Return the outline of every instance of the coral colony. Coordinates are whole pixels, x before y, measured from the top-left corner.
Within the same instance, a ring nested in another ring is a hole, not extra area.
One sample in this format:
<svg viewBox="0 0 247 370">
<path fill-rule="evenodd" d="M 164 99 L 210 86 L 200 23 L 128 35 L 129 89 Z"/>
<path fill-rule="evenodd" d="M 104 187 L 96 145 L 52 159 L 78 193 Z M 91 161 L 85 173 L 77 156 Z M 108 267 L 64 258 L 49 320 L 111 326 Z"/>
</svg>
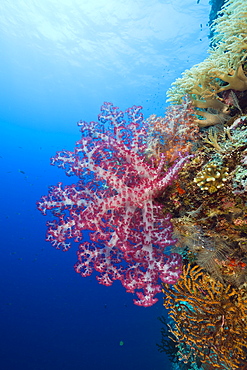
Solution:
<svg viewBox="0 0 247 370">
<path fill-rule="evenodd" d="M 177 79 L 167 94 L 171 104 L 164 117 L 151 116 L 144 121 L 140 107 L 133 106 L 124 113 L 108 102 L 103 105 L 97 122 L 79 122 L 82 135 L 73 152 L 63 151 L 56 154 L 51 163 L 64 169 L 68 176 L 77 176 L 78 182 L 72 185 L 64 186 L 60 183 L 38 202 L 38 209 L 44 214 L 50 210 L 55 219 L 48 223 L 47 239 L 57 249 L 68 250 L 71 240 L 79 244 L 75 271 L 86 277 L 94 272 L 99 283 L 108 286 L 115 280 L 120 280 L 126 291 L 135 295 L 134 303 L 145 307 L 153 305 L 157 300 L 156 294 L 163 291 L 164 303 L 170 318 L 168 325 L 163 318 L 162 341 L 158 348 L 169 355 L 176 369 L 209 370 L 214 369 L 227 370 L 247 368 L 247 1 L 227 0 L 222 8 L 212 26 L 213 37 L 208 59 L 184 72 L 181 78 Z M 89 232 L 90 241 L 85 240 Z"/>
<path fill-rule="evenodd" d="M 63 151 L 58 153 L 52 160 L 53 164 L 64 169 L 69 176 L 75 175 L 80 179 L 77 184 L 64 187 L 60 184 L 50 190 L 49 195 L 42 198 L 37 207 L 44 213 L 48 210 L 53 210 L 59 221 L 49 223 L 47 238 L 56 248 L 62 248 L 66 251 L 70 246 L 65 240 L 73 238 L 77 243 L 83 240 L 82 230 L 90 230 L 91 243 L 85 242 L 79 245 L 79 249 L 77 253 L 78 261 L 75 266 L 75 270 L 83 276 L 89 276 L 94 270 L 98 272 L 97 279 L 99 283 L 109 286 L 115 280 L 120 280 L 127 291 L 133 293 L 138 289 L 136 304 L 146 306 L 154 304 L 158 299 L 153 297 L 162 290 L 159 279 L 165 283 L 172 283 L 176 282 L 181 272 L 181 255 L 173 253 L 168 256 L 163 253 L 165 248 L 175 243 L 172 233 L 171 215 L 162 213 L 162 206 L 155 201 L 155 197 L 162 193 L 168 185 L 170 185 L 189 156 L 180 157 L 165 173 L 163 159 L 160 160 L 159 166 L 155 167 L 151 162 L 146 160 L 144 154 L 147 147 L 145 138 L 147 133 L 140 107 L 133 107 L 127 111 L 129 123 L 125 122 L 123 113 L 109 103 L 105 103 L 98 118 L 99 122 L 79 122 L 82 134 L 82 139 L 78 141 L 74 152 Z"/>
</svg>

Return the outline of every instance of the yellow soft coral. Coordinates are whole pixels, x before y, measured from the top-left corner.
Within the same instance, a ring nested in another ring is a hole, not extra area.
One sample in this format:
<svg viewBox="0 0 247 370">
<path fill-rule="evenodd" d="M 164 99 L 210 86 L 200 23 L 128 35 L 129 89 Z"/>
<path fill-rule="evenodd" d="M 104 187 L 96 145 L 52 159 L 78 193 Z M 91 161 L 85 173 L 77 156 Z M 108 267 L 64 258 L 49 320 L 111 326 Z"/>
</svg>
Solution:
<svg viewBox="0 0 247 370">
<path fill-rule="evenodd" d="M 219 98 L 218 93 L 231 89 L 238 91 L 243 91 L 247 90 L 247 77 L 244 72 L 243 65 L 247 58 L 247 1 L 228 0 L 222 8 L 213 24 L 212 28 L 214 35 L 211 43 L 216 46 L 210 47 L 209 54 L 211 55 L 202 62 L 183 72 L 182 77 L 177 79 L 167 93 L 168 101 L 175 103 L 179 103 L 185 94 L 189 94 L 194 101 L 196 107 L 206 109 L 211 108 L 216 109 L 216 115 L 209 111 L 198 110 L 198 117 L 197 121 L 198 125 L 202 127 L 222 123 L 223 114 L 225 113 L 226 107 L 218 103 Z"/>
<path fill-rule="evenodd" d="M 221 87 L 220 88 L 217 92 L 226 91 L 224 90 L 233 89 L 239 91 L 243 91 L 247 90 L 247 78 L 244 73 L 242 66 L 241 64 L 236 70 L 233 75 L 229 75 L 225 73 L 216 75 L 219 79 L 224 80 L 222 81 L 229 83 L 225 86 Z"/>
</svg>

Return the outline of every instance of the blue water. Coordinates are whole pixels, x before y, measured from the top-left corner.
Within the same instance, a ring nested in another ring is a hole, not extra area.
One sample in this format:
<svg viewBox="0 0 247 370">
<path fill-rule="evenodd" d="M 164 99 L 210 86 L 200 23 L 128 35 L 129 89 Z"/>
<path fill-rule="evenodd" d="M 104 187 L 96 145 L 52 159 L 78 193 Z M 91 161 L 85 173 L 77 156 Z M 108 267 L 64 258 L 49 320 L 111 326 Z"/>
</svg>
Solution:
<svg viewBox="0 0 247 370">
<path fill-rule="evenodd" d="M 1 246 L 0 250 L 1 270 L 1 299 L 0 370 L 127 370 L 171 369 L 171 365 L 165 354 L 160 354 L 155 346 L 160 340 L 160 323 L 156 317 L 165 314 L 162 304 L 162 295 L 154 306 L 147 308 L 135 306 L 132 301 L 133 297 L 116 281 L 111 288 L 99 285 L 94 276 L 82 278 L 74 272 L 73 266 L 76 261 L 76 248 L 64 252 L 53 249 L 45 239 L 47 217 L 42 216 L 36 208 L 36 201 L 46 194 L 49 186 L 58 182 L 71 183 L 62 171 L 49 165 L 49 159 L 58 150 L 67 149 L 72 150 L 80 135 L 76 122 L 80 120 L 96 120 L 101 104 L 105 101 L 111 101 L 123 110 L 133 105 L 142 105 L 145 117 L 153 114 L 163 115 L 166 105 L 166 91 L 180 73 L 206 57 L 209 42 L 207 25 L 210 6 L 206 0 L 163 0 L 0 0 L 0 95 L 1 145 L 0 150 L 1 186 Z"/>
</svg>

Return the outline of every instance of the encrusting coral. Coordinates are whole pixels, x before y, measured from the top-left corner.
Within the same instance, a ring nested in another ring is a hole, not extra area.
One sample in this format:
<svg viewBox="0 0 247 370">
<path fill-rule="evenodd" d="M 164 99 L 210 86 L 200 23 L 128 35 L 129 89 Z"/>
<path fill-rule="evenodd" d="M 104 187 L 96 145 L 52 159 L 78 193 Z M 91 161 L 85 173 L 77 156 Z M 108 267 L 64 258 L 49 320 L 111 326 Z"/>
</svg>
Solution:
<svg viewBox="0 0 247 370">
<path fill-rule="evenodd" d="M 218 165 L 216 161 L 212 161 L 212 162 L 207 163 L 194 179 L 194 182 L 203 190 L 208 190 L 209 193 L 212 193 L 224 186 L 224 182 L 227 181 L 228 173 L 228 169 L 227 167 L 223 167 L 223 168 Z"/>
</svg>

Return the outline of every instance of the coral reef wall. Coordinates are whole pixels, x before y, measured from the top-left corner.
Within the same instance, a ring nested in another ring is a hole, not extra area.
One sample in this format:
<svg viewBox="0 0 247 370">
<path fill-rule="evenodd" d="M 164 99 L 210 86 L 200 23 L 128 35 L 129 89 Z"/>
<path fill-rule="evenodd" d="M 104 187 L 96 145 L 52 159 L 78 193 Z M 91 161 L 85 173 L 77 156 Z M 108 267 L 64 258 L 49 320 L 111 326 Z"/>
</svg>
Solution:
<svg viewBox="0 0 247 370">
<path fill-rule="evenodd" d="M 167 352 L 180 369 L 244 369 L 247 361 L 247 239 L 247 1 L 229 0 L 224 3 L 216 18 L 211 22 L 211 44 L 208 58 L 186 71 L 172 85 L 167 94 L 170 105 L 167 114 L 173 109 L 187 105 L 185 109 L 189 109 L 192 116 L 189 126 L 198 128 L 186 142 L 193 158 L 183 166 L 177 179 L 159 199 L 163 206 L 164 215 L 168 210 L 173 214 L 174 237 L 178 239 L 172 251 L 182 253 L 184 264 L 183 272 L 179 281 L 173 286 L 163 283 L 164 305 L 168 310 L 170 318 L 167 330 L 163 329 L 162 340 L 159 350 Z M 154 150 L 165 152 L 165 148 L 170 146 L 170 139 L 162 125 L 157 125 L 161 120 L 156 117 L 155 121 L 162 138 Z M 186 137 L 186 130 L 182 130 L 179 135 Z M 177 139 L 177 144 L 181 143 L 182 139 Z M 169 151 L 169 157 L 175 149 Z"/>
</svg>

